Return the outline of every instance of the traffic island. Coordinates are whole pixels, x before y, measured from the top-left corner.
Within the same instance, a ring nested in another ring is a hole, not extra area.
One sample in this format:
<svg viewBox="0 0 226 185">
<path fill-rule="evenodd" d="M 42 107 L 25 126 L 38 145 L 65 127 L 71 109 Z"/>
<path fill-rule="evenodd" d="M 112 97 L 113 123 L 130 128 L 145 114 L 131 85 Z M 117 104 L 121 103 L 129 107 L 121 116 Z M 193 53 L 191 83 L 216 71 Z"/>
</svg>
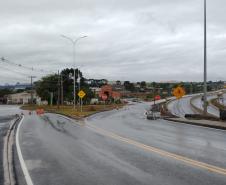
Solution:
<svg viewBox="0 0 226 185">
<path fill-rule="evenodd" d="M 82 110 L 81 112 L 81 106 L 76 106 L 74 110 L 73 106 L 51 106 L 47 105 L 43 106 L 33 105 L 25 105 L 20 108 L 23 110 L 34 111 L 42 109 L 45 111 L 43 112 L 55 113 L 64 115 L 75 119 L 79 119 L 90 116 L 97 113 L 117 109 L 123 108 L 122 107 L 127 104 L 110 104 L 106 105 L 83 105 Z"/>
</svg>

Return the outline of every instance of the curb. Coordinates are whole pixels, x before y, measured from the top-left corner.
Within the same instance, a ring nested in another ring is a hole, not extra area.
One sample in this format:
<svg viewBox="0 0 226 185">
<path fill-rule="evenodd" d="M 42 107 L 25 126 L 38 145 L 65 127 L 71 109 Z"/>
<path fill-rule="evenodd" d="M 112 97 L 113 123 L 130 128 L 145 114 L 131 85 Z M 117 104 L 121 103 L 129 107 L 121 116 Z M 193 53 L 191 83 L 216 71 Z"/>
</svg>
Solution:
<svg viewBox="0 0 226 185">
<path fill-rule="evenodd" d="M 190 104 L 193 110 L 194 110 L 200 114 L 203 114 L 203 110 L 194 105 L 193 102 L 194 100 L 201 97 L 203 95 L 199 95 L 192 97 L 190 101 Z M 207 113 L 207 115 L 215 118 L 219 118 L 218 117 L 210 113 Z M 214 95 L 214 93 L 210 92 L 212 93 L 207 94 L 210 95 Z"/>
<path fill-rule="evenodd" d="M 223 130 L 226 130 L 226 125 L 225 127 L 216 125 L 203 124 L 203 123 L 192 122 L 184 120 L 177 120 L 170 118 L 164 118 L 164 120 L 175 122 L 180 123 L 185 123 L 186 124 L 199 126 L 211 128 Z"/>
<path fill-rule="evenodd" d="M 13 151 L 14 139 L 15 129 L 14 131 L 17 122 L 22 118 L 20 117 L 18 117 L 11 121 L 11 123 L 6 135 L 4 139 L 3 159 L 3 163 L 4 179 L 4 185 L 14 185 L 16 184 L 16 180 L 14 170 L 14 166 Z"/>
<path fill-rule="evenodd" d="M 108 110 L 104 110 L 98 111 L 88 115 L 82 117 L 76 116 L 75 117 L 61 113 L 56 112 L 52 111 L 45 111 L 45 113 L 49 113 L 56 114 L 60 115 L 65 116 L 78 121 L 81 120 L 85 119 L 100 113 L 111 111 L 115 110 L 119 110 L 125 107 L 126 106 L 123 106 L 117 109 L 116 108 Z"/>
</svg>

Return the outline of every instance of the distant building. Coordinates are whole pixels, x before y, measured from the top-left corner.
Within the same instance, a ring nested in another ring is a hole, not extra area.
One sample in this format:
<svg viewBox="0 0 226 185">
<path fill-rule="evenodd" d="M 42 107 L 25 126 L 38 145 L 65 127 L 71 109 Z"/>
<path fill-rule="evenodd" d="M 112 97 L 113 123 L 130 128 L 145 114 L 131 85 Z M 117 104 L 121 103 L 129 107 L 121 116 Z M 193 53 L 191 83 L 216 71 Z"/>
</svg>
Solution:
<svg viewBox="0 0 226 185">
<path fill-rule="evenodd" d="M 92 87 L 90 88 L 95 95 L 96 96 L 98 96 L 100 91 L 101 91 L 101 88 L 97 87 Z"/>
<path fill-rule="evenodd" d="M 100 87 L 107 84 L 109 82 L 105 79 L 85 79 L 85 83 L 89 85 L 91 87 Z"/>
<path fill-rule="evenodd" d="M 7 84 L 3 85 L 0 85 L 0 89 L 11 89 L 15 91 L 18 90 L 23 90 L 31 88 L 31 84 L 27 83 L 24 83 L 22 84 L 18 82 L 19 83 L 17 83 L 14 85 Z"/>
<path fill-rule="evenodd" d="M 27 104 L 31 102 L 31 94 L 28 92 L 21 92 L 23 93 L 18 93 L 7 95 L 7 104 Z M 38 94 L 34 93 L 33 94 L 33 98 L 34 102 L 37 102 L 35 103 L 40 104 L 41 100 L 41 98 L 36 95 Z"/>
<path fill-rule="evenodd" d="M 113 87 L 110 85 L 104 85 L 103 87 L 102 85 L 100 92 L 99 91 L 99 96 L 101 99 L 102 95 L 105 95 L 109 98 L 107 99 L 111 98 L 116 99 L 114 100 L 122 98 L 121 97 L 121 93 L 116 91 L 114 91 Z"/>
</svg>

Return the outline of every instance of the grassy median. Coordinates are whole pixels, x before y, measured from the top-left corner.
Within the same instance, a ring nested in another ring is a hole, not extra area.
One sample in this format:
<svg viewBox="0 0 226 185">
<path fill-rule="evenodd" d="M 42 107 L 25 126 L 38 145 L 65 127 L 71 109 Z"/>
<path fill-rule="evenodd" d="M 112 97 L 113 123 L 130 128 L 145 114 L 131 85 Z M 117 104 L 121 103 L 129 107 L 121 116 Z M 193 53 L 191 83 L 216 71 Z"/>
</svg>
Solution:
<svg viewBox="0 0 226 185">
<path fill-rule="evenodd" d="M 86 117 L 99 112 L 108 111 L 110 110 L 122 108 L 125 104 L 112 104 L 108 105 L 83 105 L 82 111 L 82 113 L 80 108 L 78 105 L 74 110 L 73 106 L 58 106 L 60 107 L 53 105 L 55 106 L 45 105 L 41 106 L 35 105 L 24 105 L 20 108 L 23 110 L 29 110 L 33 111 L 39 109 L 44 109 L 44 111 L 49 112 L 62 114 L 68 116 L 75 118 L 81 118 Z"/>
<path fill-rule="evenodd" d="M 225 110 L 226 109 L 226 105 L 225 107 L 224 105 L 219 103 L 218 100 L 218 98 L 217 98 L 210 100 L 210 104 L 211 102 L 212 104 L 220 109 Z"/>
</svg>

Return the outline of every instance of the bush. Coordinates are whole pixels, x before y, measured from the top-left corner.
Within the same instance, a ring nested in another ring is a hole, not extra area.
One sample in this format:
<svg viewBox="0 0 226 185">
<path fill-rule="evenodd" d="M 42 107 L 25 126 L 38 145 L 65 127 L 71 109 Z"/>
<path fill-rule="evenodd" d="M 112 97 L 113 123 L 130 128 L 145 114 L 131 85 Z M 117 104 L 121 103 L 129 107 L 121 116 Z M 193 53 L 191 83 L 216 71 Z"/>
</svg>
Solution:
<svg viewBox="0 0 226 185">
<path fill-rule="evenodd" d="M 121 104 L 121 100 L 119 99 L 120 100 L 116 100 L 115 103 L 117 104 Z"/>
</svg>

